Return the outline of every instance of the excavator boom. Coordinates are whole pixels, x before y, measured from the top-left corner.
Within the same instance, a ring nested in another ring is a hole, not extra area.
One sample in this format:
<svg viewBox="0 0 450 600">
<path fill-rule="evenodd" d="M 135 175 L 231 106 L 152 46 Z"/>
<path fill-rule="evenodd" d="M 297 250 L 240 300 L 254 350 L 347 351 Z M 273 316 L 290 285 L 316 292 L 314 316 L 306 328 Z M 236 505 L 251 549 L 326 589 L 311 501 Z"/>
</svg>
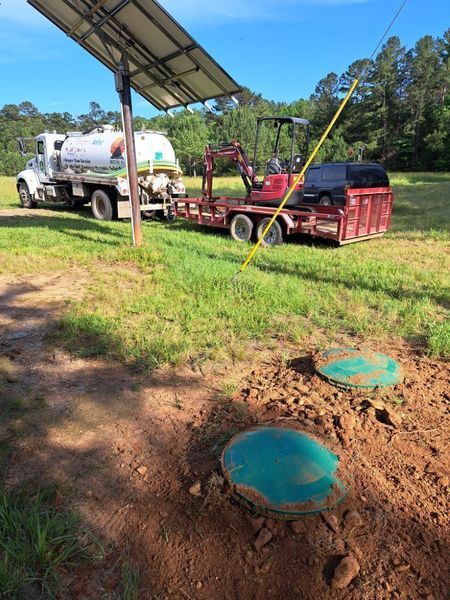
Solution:
<svg viewBox="0 0 450 600">
<path fill-rule="evenodd" d="M 204 197 L 209 200 L 213 198 L 213 190 L 214 162 L 216 158 L 226 158 L 236 163 L 238 170 L 243 181 L 248 195 L 250 195 L 254 184 L 258 181 L 254 173 L 247 155 L 241 145 L 236 139 L 228 143 L 221 143 L 216 149 L 211 145 L 206 145 L 204 156 L 204 169 L 202 191 Z"/>
</svg>

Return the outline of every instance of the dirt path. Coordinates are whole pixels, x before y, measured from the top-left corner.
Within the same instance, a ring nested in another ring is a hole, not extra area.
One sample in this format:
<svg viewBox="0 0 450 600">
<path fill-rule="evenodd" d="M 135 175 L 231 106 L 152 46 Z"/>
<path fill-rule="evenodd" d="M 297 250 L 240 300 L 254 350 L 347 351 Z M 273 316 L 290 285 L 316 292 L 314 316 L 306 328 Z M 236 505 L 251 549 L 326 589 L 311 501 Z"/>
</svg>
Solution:
<svg viewBox="0 0 450 600">
<path fill-rule="evenodd" d="M 204 365 L 201 372 L 189 368 L 159 371 L 147 376 L 115 363 L 74 358 L 49 344 L 47 336 L 69 299 L 82 296 L 87 274 L 76 271 L 0 281 L 0 407 L 5 416 L 0 425 L 4 481 L 7 485 L 57 483 L 59 504 L 79 510 L 85 523 L 111 544 L 113 560 L 94 568 L 82 569 L 66 580 L 64 598 L 114 598 L 121 588 L 114 576 L 124 555 L 139 564 L 142 574 L 142 599 L 323 599 L 445 598 L 448 575 L 446 569 L 448 490 L 447 448 L 449 384 L 448 364 L 422 357 L 413 349 L 396 340 L 387 348 L 374 341 L 373 346 L 400 360 L 406 375 L 405 383 L 378 397 L 339 391 L 316 376 L 312 369 L 311 345 L 300 350 L 290 349 L 294 361 L 263 357 L 251 364 Z M 338 452 L 352 479 L 352 491 L 343 505 L 333 512 L 334 519 L 312 516 L 295 525 L 253 519 L 231 501 L 221 479 L 218 460 L 222 447 L 231 434 L 254 424 L 274 421 L 313 433 Z M 350 553 L 360 565 L 360 573 L 343 592 L 330 586 L 337 563 Z M 253 544 L 262 526 L 270 529 L 273 539 L 258 552 Z M 202 495 L 193 495 L 188 489 L 199 481 Z M 221 383 L 239 381 L 236 392 Z"/>
</svg>

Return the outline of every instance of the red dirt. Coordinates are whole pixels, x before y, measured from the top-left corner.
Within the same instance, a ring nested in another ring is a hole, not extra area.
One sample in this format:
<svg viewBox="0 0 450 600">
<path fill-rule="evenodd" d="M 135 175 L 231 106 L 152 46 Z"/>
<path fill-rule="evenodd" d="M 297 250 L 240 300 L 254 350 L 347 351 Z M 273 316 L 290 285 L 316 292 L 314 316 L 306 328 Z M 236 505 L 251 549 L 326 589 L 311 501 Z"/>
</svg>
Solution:
<svg viewBox="0 0 450 600">
<path fill-rule="evenodd" d="M 295 359 L 287 363 L 275 358 L 252 364 L 203 365 L 202 374 L 191 369 L 163 370 L 149 376 L 106 361 L 75 359 L 45 341 L 52 325 L 45 313 L 48 302 L 53 320 L 65 305 L 56 301 L 43 277 L 37 303 L 30 290 L 28 300 L 18 298 L 10 284 L 0 281 L 1 354 L 14 369 L 14 377 L 0 376 L 0 410 L 12 399 L 20 399 L 21 409 L 7 414 L 0 424 L 0 442 L 4 450 L 2 481 L 8 485 L 57 483 L 60 507 L 80 510 L 84 523 L 113 545 L 110 560 L 95 566 L 82 568 L 65 578 L 62 598 L 85 599 L 108 598 L 105 588 L 121 589 L 117 579 L 120 561 L 128 557 L 141 568 L 141 598 L 208 600 L 325 599 L 446 598 L 448 578 L 446 555 L 448 544 L 447 513 L 448 474 L 446 433 L 448 429 L 449 371 L 447 363 L 429 359 L 397 340 L 390 347 L 375 340 L 372 346 L 400 361 L 405 375 L 404 384 L 374 395 L 338 389 L 313 374 L 312 355 L 301 349 L 290 349 Z M 232 434 L 259 423 L 283 423 L 310 433 L 339 454 L 353 484 L 348 498 L 333 512 L 339 524 L 335 533 L 319 515 L 302 518 L 303 527 L 269 519 L 256 521 L 232 500 L 220 475 L 219 458 L 223 447 Z M 361 569 L 343 593 L 331 587 L 335 567 L 347 553 L 355 557 Z M 240 386 L 232 399 L 222 397 L 219 383 L 239 378 Z M 273 537 L 259 552 L 254 549 L 255 537 L 264 525 Z M 363 525 L 351 528 L 344 519 L 348 511 L 358 511 Z M 79 274 L 65 274 L 66 289 L 76 289 Z M 188 490 L 197 479 L 202 482 L 202 497 L 193 496 Z M 30 286 L 25 277 L 12 285 Z"/>
</svg>

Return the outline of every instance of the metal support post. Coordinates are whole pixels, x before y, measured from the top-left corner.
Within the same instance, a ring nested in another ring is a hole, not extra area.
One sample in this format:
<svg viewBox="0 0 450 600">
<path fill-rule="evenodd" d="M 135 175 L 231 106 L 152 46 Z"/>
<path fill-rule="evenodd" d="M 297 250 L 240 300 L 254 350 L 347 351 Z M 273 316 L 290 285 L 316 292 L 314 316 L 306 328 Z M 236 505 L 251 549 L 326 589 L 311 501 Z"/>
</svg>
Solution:
<svg viewBox="0 0 450 600">
<path fill-rule="evenodd" d="M 120 97 L 123 127 L 125 142 L 128 184 L 128 188 L 131 207 L 131 215 L 133 238 L 133 243 L 136 248 L 142 246 L 142 229 L 137 167 L 133 122 L 130 80 L 127 60 L 122 56 L 115 78 L 116 84 L 116 89 Z"/>
</svg>

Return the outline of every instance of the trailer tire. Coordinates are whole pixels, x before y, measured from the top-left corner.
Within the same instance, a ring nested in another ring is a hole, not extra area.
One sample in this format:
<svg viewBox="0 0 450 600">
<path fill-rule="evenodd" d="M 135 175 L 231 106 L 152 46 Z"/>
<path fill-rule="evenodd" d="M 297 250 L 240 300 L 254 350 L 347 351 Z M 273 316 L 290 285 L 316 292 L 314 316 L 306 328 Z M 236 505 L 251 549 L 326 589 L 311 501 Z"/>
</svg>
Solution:
<svg viewBox="0 0 450 600">
<path fill-rule="evenodd" d="M 276 220 L 273 224 L 264 238 L 261 243 L 262 246 L 271 246 L 278 245 L 283 243 L 283 230 L 281 224 Z M 270 220 L 270 218 L 264 218 L 259 222 L 257 229 L 257 238 L 259 239 L 262 235 L 266 227 Z"/>
<path fill-rule="evenodd" d="M 253 229 L 254 225 L 252 221 L 247 215 L 242 214 L 238 214 L 233 217 L 230 226 L 230 234 L 233 239 L 239 242 L 249 242 L 252 237 Z"/>
<path fill-rule="evenodd" d="M 91 197 L 91 210 L 94 218 L 98 220 L 109 221 L 113 220 L 116 216 L 116 205 L 106 191 L 101 189 L 96 189 L 93 193 Z"/>
<path fill-rule="evenodd" d="M 27 183 L 21 181 L 18 187 L 19 196 L 22 207 L 31 209 L 36 207 L 38 203 L 34 200 L 34 196 L 30 192 Z"/>
</svg>

